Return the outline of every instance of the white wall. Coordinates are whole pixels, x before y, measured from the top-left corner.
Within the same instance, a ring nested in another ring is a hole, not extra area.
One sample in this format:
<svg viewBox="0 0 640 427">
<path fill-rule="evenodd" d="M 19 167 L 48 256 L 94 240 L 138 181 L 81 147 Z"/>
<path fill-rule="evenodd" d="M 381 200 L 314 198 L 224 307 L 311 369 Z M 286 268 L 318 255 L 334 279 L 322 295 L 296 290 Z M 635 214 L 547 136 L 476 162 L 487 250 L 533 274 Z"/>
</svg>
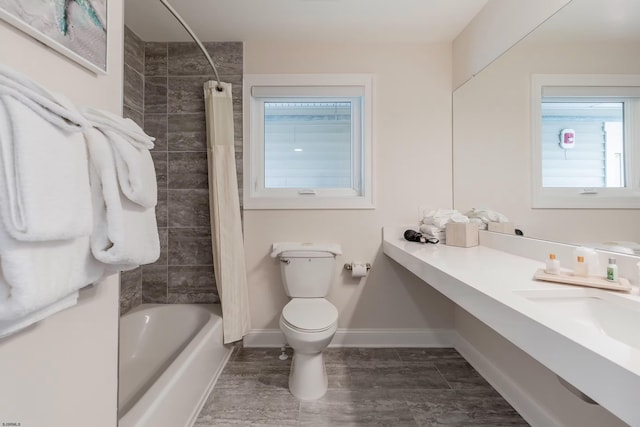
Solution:
<svg viewBox="0 0 640 427">
<path fill-rule="evenodd" d="M 573 74 L 586 73 L 623 73 L 632 74 L 640 72 L 640 62 L 636 44 L 565 44 L 556 42 L 552 43 L 519 45 L 500 58 L 476 77 L 457 90 L 454 95 L 454 207 L 463 210 L 473 207 L 488 206 L 505 214 L 528 236 L 563 242 L 589 242 L 615 240 L 640 241 L 640 230 L 637 226 L 638 210 L 610 209 L 531 209 L 531 159 L 530 74 L 559 73 Z"/>
<path fill-rule="evenodd" d="M 571 427 L 575 426 L 588 427 L 622 427 L 626 424 L 599 405 L 588 404 L 574 395 L 560 384 L 555 374 L 460 307 L 455 308 L 455 328 L 460 336 L 493 365 L 494 372 L 482 372 L 482 364 L 476 366 L 489 381 L 493 380 L 491 374 L 499 376 L 503 379 L 494 385 L 500 392 L 500 385 L 506 385 L 512 391 L 504 396 L 526 420 L 534 425 L 550 425 Z M 520 396 L 515 402 L 513 396 Z M 474 364 L 474 360 L 470 357 L 469 361 Z M 514 393 L 513 388 L 519 389 Z"/>
<path fill-rule="evenodd" d="M 483 9 L 455 39 L 453 45 L 453 88 L 457 88 L 478 73 L 489 64 L 570 1 L 571 0 L 546 0 L 542 1 L 518 0 L 490 0 Z"/>
<path fill-rule="evenodd" d="M 115 427 L 117 420 L 118 275 L 107 277 L 95 288 L 82 292 L 79 304 L 44 320 L 27 330 L 0 341 L 0 423 L 19 423 L 23 426 Z M 94 106 L 120 114 L 122 106 L 122 62 L 123 0 L 110 0 L 108 4 L 109 35 L 108 76 L 97 77 L 69 60 L 45 47 L 7 24 L 0 22 L 0 62 L 22 72 L 52 90 L 63 93 L 79 104 Z"/>
<path fill-rule="evenodd" d="M 344 254 L 339 257 L 335 281 L 328 299 L 338 307 L 340 315 L 339 328 L 387 328 L 412 329 L 447 328 L 452 326 L 452 307 L 450 302 L 381 253 L 381 227 L 390 224 L 417 224 L 419 206 L 451 207 L 451 44 L 267 44 L 245 43 L 245 72 L 249 74 L 292 73 L 375 73 L 374 161 L 375 210 L 246 210 L 244 214 L 245 228 L 245 244 L 251 308 L 251 329 L 277 329 L 280 313 L 287 300 L 282 287 L 278 263 L 269 256 L 271 243 L 278 241 L 320 241 L 341 243 Z M 342 264 L 353 261 L 372 262 L 373 270 L 366 280 L 355 281 L 342 270 Z"/>
</svg>

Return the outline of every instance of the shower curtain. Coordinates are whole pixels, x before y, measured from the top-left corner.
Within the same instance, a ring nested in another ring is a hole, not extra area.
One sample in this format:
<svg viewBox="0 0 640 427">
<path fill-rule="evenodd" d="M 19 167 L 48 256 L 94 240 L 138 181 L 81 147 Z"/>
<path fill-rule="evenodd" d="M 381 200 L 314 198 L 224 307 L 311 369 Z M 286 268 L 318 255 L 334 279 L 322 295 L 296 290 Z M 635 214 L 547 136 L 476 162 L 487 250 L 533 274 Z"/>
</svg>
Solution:
<svg viewBox="0 0 640 427">
<path fill-rule="evenodd" d="M 240 340 L 248 331 L 249 319 L 248 295 L 243 240 L 235 160 L 233 112 L 231 84 L 209 81 L 204 84 L 207 132 L 209 188 L 213 256 L 216 284 L 221 301 L 223 316 L 224 342 L 228 343 Z M 218 87 L 224 89 L 219 92 Z"/>
</svg>

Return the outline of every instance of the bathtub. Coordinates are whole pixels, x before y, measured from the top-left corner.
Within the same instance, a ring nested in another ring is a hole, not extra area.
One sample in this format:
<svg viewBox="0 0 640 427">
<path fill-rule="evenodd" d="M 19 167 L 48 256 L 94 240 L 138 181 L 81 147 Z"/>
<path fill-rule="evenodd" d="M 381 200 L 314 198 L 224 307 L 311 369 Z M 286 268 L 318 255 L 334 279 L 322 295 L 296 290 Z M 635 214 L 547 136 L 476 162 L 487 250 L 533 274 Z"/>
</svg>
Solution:
<svg viewBox="0 0 640 427">
<path fill-rule="evenodd" d="M 120 318 L 118 425 L 122 427 L 173 427 L 192 426 L 206 398 L 230 356 L 232 347 L 223 345 L 221 306 L 184 304 L 161 305 L 157 304 L 143 304 Z"/>
</svg>

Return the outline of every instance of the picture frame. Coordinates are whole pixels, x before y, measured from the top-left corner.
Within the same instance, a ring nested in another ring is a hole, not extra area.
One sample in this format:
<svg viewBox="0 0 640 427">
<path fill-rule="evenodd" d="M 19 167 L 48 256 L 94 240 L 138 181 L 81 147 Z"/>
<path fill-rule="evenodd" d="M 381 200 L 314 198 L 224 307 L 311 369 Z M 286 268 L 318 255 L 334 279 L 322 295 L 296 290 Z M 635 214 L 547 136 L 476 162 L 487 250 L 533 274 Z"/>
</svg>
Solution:
<svg viewBox="0 0 640 427">
<path fill-rule="evenodd" d="M 0 18 L 25 33 L 59 53 L 69 58 L 98 75 L 105 75 L 107 71 L 107 12 L 108 0 L 0 0 Z"/>
</svg>

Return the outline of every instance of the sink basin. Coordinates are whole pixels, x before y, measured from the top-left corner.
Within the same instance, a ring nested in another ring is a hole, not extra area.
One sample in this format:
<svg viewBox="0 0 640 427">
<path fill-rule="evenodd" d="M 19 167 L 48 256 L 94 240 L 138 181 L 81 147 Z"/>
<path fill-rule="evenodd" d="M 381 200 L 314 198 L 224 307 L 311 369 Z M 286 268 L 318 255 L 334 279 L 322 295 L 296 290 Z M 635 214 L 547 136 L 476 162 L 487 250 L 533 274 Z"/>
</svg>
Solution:
<svg viewBox="0 0 640 427">
<path fill-rule="evenodd" d="M 514 291 L 519 295 L 547 310 L 549 313 L 556 314 L 568 321 L 589 327 L 598 333 L 609 337 L 640 350 L 640 336 L 638 329 L 640 322 L 640 301 L 624 297 L 610 292 L 592 289 L 554 289 L 540 290 Z"/>
</svg>

